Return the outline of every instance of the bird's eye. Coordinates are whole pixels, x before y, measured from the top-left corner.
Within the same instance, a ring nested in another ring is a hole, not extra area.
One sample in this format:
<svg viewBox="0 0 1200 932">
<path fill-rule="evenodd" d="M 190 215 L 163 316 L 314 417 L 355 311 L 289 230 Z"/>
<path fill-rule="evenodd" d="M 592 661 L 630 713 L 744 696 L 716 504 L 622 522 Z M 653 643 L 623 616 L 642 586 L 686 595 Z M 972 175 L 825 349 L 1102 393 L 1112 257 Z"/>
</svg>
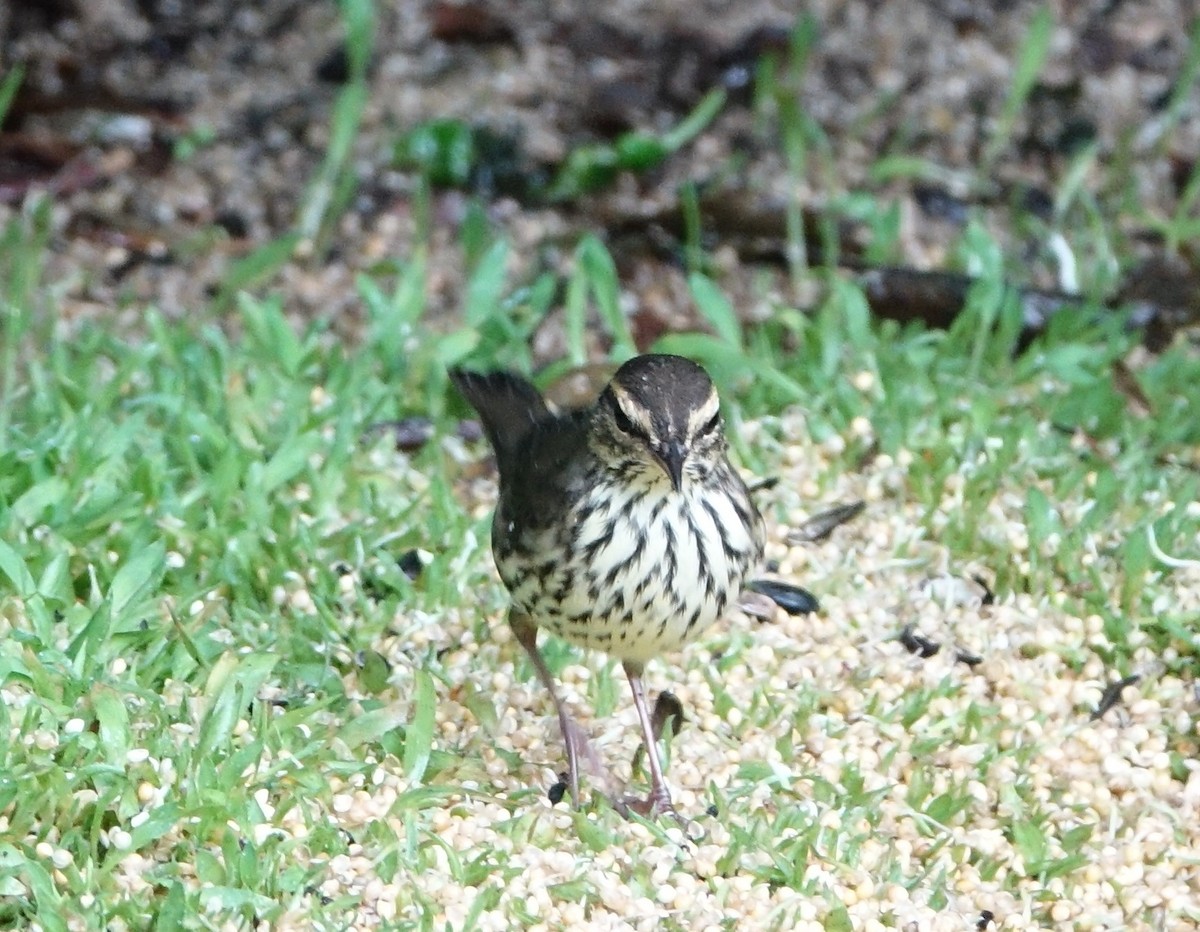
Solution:
<svg viewBox="0 0 1200 932">
<path fill-rule="evenodd" d="M 709 435 L 715 433 L 718 429 L 720 425 L 720 417 L 718 412 L 701 428 L 700 435 Z"/>
<path fill-rule="evenodd" d="M 614 421 L 618 429 L 624 433 L 631 436 L 637 434 L 637 430 L 633 423 L 618 403 L 612 406 Z"/>
</svg>

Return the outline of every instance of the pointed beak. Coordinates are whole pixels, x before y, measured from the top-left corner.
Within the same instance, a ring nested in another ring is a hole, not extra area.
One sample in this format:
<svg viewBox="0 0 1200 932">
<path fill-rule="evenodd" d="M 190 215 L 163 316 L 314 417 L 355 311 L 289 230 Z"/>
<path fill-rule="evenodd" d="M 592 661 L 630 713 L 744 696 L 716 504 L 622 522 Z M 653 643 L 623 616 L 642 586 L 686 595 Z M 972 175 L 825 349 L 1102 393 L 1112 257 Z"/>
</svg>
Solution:
<svg viewBox="0 0 1200 932">
<path fill-rule="evenodd" d="M 682 486 L 683 468 L 687 453 L 685 447 L 680 442 L 672 442 L 655 451 L 655 456 L 669 477 L 676 492 L 680 491 Z"/>
</svg>

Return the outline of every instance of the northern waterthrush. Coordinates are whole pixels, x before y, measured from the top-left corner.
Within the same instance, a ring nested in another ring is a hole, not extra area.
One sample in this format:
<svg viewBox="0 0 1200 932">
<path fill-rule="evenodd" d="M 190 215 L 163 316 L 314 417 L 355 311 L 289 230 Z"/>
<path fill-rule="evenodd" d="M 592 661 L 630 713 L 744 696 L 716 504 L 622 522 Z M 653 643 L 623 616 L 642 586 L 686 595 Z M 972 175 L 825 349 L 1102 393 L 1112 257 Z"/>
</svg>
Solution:
<svg viewBox="0 0 1200 932">
<path fill-rule="evenodd" d="M 606 652 L 623 662 L 642 727 L 653 788 L 645 800 L 615 799 L 616 806 L 651 814 L 673 811 L 659 760 L 642 678 L 645 663 L 656 655 L 681 649 L 735 603 L 748 574 L 762 557 L 764 525 L 745 485 L 728 460 L 716 389 L 704 369 L 685 358 L 667 355 L 643 355 L 624 363 L 592 406 L 560 415 L 552 413 L 536 387 L 513 373 L 452 371 L 452 380 L 479 415 L 499 465 L 499 497 L 492 528 L 492 549 L 500 575 L 511 595 L 510 625 L 555 703 L 567 750 L 569 787 L 578 805 L 580 757 L 602 770 L 585 737 L 570 716 L 536 645 L 540 627 L 577 645 Z"/>
</svg>

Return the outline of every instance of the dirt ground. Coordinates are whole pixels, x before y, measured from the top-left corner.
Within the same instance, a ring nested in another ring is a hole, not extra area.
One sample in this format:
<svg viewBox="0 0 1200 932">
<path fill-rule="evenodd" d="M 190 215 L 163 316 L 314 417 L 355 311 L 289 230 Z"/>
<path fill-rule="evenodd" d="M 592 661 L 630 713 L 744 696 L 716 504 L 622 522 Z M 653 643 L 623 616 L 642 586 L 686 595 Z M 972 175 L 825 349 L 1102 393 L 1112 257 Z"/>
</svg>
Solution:
<svg viewBox="0 0 1200 932">
<path fill-rule="evenodd" d="M 1095 140 L 1099 159 L 1085 177 L 1101 204 L 1125 204 L 1132 241 L 1154 252 L 1150 220 L 1170 216 L 1200 154 L 1200 100 L 1194 92 L 1170 112 L 1170 93 L 1187 55 L 1190 3 L 1057 2 L 1048 62 L 1006 145 L 977 177 L 1013 80 L 1013 67 L 1038 3 L 989 4 L 950 0 L 887 4 L 860 0 L 817 0 L 812 3 L 619 0 L 600 9 L 574 0 L 453 4 L 399 0 L 377 4 L 368 101 L 351 159 L 359 182 L 347 209 L 319 244 L 303 243 L 271 284 L 297 316 L 326 315 L 352 333 L 361 313 L 353 278 L 360 270 L 409 255 L 414 240 L 414 173 L 392 167 L 395 144 L 407 131 L 430 118 L 458 118 L 493 133 L 503 150 L 498 179 L 476 185 L 492 222 L 516 244 L 512 281 L 565 265 L 580 231 L 597 231 L 614 250 L 630 304 L 647 317 L 636 331 L 645 338 L 691 320 L 677 249 L 662 248 L 661 218 L 673 210 L 681 180 L 718 188 L 734 209 L 710 242 L 728 292 L 750 318 L 775 301 L 803 302 L 779 267 L 728 244 L 793 198 L 814 211 L 845 204 L 847 193 L 864 192 L 900 205 L 904 253 L 896 263 L 925 271 L 945 267 L 948 248 L 973 207 L 1029 265 L 1028 281 L 1052 289 L 1064 283 L 1042 245 L 1015 219 L 1017 203 L 1054 227 L 1052 205 L 1077 146 Z M 44 272 L 64 320 L 111 315 L 133 325 L 150 305 L 173 317 L 194 313 L 220 291 L 232 262 L 301 225 L 328 142 L 333 106 L 347 72 L 340 19 L 333 3 L 139 0 L 15 2 L 0 9 L 0 65 L 24 65 L 25 79 L 0 135 L 0 219 L 30 203 L 38 190 L 54 192 L 50 262 Z M 674 125 L 717 83 L 729 89 L 729 103 L 707 132 L 664 166 L 617 182 L 599 194 L 547 205 L 521 191 L 529 177 L 551 170 L 573 149 L 633 130 L 658 131 Z M 782 53 L 801 10 L 817 29 L 797 98 L 826 141 L 811 150 L 800 177 L 788 171 L 769 121 L 751 104 L 751 77 L 759 52 Z M 463 261 L 457 238 L 469 194 L 443 189 L 433 199 L 430 310 L 452 313 L 461 305 Z M 910 173 L 888 180 L 878 168 L 887 153 L 927 160 L 935 166 L 916 182 Z M 1130 161 L 1136 191 L 1106 191 L 1108 165 Z M 561 350 L 551 334 L 537 345 L 544 360 Z"/>
</svg>

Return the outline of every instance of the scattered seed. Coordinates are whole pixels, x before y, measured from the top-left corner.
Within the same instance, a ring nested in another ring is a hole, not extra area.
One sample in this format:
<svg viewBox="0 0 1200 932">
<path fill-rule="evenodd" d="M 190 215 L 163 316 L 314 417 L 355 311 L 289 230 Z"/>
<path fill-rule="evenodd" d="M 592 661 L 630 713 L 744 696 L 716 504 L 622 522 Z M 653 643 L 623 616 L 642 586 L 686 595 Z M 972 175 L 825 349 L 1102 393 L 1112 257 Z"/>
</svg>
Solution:
<svg viewBox="0 0 1200 932">
<path fill-rule="evenodd" d="M 963 663 L 972 668 L 983 662 L 982 656 L 960 649 L 956 650 L 955 661 Z"/>
<path fill-rule="evenodd" d="M 994 918 L 994 913 L 990 910 L 981 910 L 979 919 L 976 924 L 976 929 L 981 931 L 986 929 L 989 924 L 993 922 Z"/>
<path fill-rule="evenodd" d="M 946 608 L 954 606 L 981 606 L 988 603 L 989 596 L 994 602 L 994 597 L 983 582 L 976 577 L 968 578 L 950 574 L 944 574 L 922 580 L 918 586 L 919 590 L 927 595 L 933 601 Z"/>
<path fill-rule="evenodd" d="M 813 516 L 798 528 L 787 535 L 787 544 L 809 543 L 821 541 L 830 535 L 835 528 L 859 516 L 865 509 L 865 502 L 859 501 L 839 505 Z"/>
<path fill-rule="evenodd" d="M 568 788 L 568 785 L 565 779 L 561 779 L 549 787 L 547 795 L 551 805 L 556 805 L 563 800 Z"/>
<path fill-rule="evenodd" d="M 714 818 L 718 817 L 720 813 L 719 807 L 715 803 L 709 805 L 706 810 L 706 814 Z"/>
</svg>

